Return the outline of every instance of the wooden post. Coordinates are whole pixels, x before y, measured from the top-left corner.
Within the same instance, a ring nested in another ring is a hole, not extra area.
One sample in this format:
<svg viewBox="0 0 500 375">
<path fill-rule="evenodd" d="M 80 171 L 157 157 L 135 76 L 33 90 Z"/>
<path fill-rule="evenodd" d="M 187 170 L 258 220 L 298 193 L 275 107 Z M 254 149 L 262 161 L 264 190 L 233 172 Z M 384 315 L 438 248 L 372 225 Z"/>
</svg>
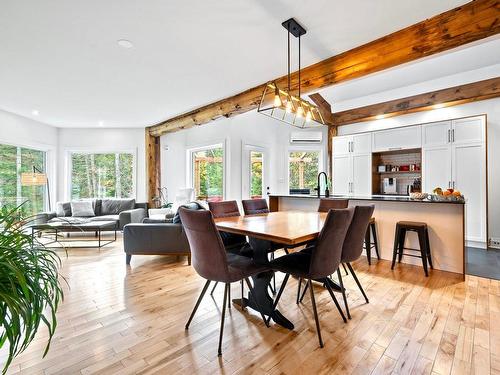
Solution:
<svg viewBox="0 0 500 375">
<path fill-rule="evenodd" d="M 159 189 L 161 186 L 161 176 L 160 153 L 160 137 L 156 137 L 151 135 L 148 128 L 146 128 L 145 140 L 146 158 L 146 179 L 147 183 L 146 190 L 148 195 L 147 198 L 150 207 L 155 207 L 155 203 L 152 199 L 159 194 Z"/>
</svg>

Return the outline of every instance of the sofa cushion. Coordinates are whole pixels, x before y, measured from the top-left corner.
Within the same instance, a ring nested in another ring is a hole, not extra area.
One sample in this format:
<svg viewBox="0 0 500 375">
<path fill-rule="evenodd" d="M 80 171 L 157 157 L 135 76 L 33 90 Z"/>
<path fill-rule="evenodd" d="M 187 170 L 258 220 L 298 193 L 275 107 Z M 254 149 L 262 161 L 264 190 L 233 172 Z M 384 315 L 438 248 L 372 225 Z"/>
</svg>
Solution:
<svg viewBox="0 0 500 375">
<path fill-rule="evenodd" d="M 56 205 L 56 215 L 59 217 L 68 217 L 72 216 L 71 207 L 71 206 L 70 202 L 57 202 Z"/>
<path fill-rule="evenodd" d="M 101 205 L 101 210 L 100 215 L 116 215 L 124 211 L 134 209 L 135 205 L 135 199 L 103 199 Z"/>
<path fill-rule="evenodd" d="M 95 216 L 95 214 L 93 206 L 92 201 L 74 201 L 72 202 L 71 203 L 71 207 L 72 217 L 91 217 Z"/>
<path fill-rule="evenodd" d="M 78 224 L 83 224 L 89 222 L 89 218 L 75 217 L 56 217 L 48 221 L 48 223 L 63 223 L 75 225 Z"/>
<path fill-rule="evenodd" d="M 96 221 L 119 221 L 119 215 L 103 215 L 101 216 L 97 216 L 90 218 L 89 217 L 89 221 L 95 222 Z"/>
<path fill-rule="evenodd" d="M 205 209 L 200 203 L 196 202 L 192 202 L 179 206 L 192 210 L 203 210 Z M 181 220 L 180 218 L 179 211 L 177 211 L 177 212 L 173 218 L 172 221 L 173 224 L 181 224 Z"/>
</svg>

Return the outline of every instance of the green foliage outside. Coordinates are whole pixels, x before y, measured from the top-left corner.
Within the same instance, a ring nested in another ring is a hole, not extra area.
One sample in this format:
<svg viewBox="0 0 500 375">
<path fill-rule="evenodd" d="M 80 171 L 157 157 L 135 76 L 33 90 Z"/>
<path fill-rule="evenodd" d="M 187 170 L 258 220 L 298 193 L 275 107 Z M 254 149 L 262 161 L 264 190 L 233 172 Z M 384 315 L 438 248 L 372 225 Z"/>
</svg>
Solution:
<svg viewBox="0 0 500 375">
<path fill-rule="evenodd" d="M 261 152 L 250 151 L 251 167 L 250 175 L 251 181 L 251 190 L 250 194 L 251 198 L 261 198 L 262 196 L 263 182 L 262 178 L 263 166 L 263 156 Z"/>
<path fill-rule="evenodd" d="M 289 189 L 309 189 L 313 191 L 317 184 L 317 177 L 319 170 L 319 152 L 307 152 L 300 151 L 296 152 L 290 152 L 289 157 Z"/>
<path fill-rule="evenodd" d="M 219 148 L 197 151 L 193 153 L 193 176 L 196 199 L 203 200 L 214 201 L 223 199 L 223 157 L 224 155 L 223 148 L 219 147 Z"/>
<path fill-rule="evenodd" d="M 72 153 L 71 158 L 72 165 L 71 178 L 71 195 L 72 199 L 94 198 L 128 198 L 133 196 L 133 168 L 134 158 L 133 154 L 127 153 L 105 153 L 99 154 L 77 153 Z"/>
<path fill-rule="evenodd" d="M 25 216 L 44 211 L 46 198 L 46 186 L 21 186 L 21 174 L 33 172 L 33 165 L 40 170 L 45 172 L 46 164 L 46 152 L 22 147 L 0 144 L 0 206 L 5 206 L 12 209 L 25 202 L 20 209 Z"/>
</svg>

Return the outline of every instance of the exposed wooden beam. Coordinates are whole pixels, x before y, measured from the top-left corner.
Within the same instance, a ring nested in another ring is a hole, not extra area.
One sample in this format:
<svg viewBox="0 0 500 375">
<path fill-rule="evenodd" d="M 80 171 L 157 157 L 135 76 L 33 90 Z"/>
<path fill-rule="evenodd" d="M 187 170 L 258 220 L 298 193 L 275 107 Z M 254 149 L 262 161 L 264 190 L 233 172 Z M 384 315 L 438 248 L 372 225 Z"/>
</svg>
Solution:
<svg viewBox="0 0 500 375">
<path fill-rule="evenodd" d="M 416 95 L 404 98 L 375 104 L 367 106 L 344 111 L 332 114 L 336 125 L 341 125 L 377 119 L 379 116 L 388 117 L 398 116 L 404 114 L 423 111 L 436 108 L 435 106 L 450 106 L 488 99 L 500 96 L 500 77 L 490 79 L 426 93 Z"/>
<path fill-rule="evenodd" d="M 159 194 L 159 189 L 161 185 L 161 178 L 160 155 L 160 138 L 151 135 L 147 128 L 146 130 L 145 139 L 146 161 L 146 168 L 147 174 L 146 178 L 147 184 L 146 190 L 148 195 L 148 202 L 150 207 L 154 207 L 155 201 L 154 203 L 153 198 Z"/>
<path fill-rule="evenodd" d="M 475 0 L 411 26 L 302 69 L 301 78 L 302 92 L 306 94 L 337 83 L 360 77 L 406 63 L 494 35 L 500 33 L 500 0 Z M 245 91 L 167 120 L 149 128 L 152 135 L 156 136 L 204 124 L 222 117 L 231 117 L 257 108 L 264 88 L 265 83 Z M 298 75 L 295 71 L 291 76 L 292 91 L 297 91 Z M 279 86 L 285 87 L 287 78 L 283 76 L 275 80 Z"/>
</svg>

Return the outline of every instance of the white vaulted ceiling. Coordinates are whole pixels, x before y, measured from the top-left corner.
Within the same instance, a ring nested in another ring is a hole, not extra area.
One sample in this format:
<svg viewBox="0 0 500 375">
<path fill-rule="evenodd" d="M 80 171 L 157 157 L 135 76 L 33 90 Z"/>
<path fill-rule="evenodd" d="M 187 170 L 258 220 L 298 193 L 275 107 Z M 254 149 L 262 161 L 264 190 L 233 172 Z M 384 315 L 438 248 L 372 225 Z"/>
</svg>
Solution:
<svg viewBox="0 0 500 375">
<path fill-rule="evenodd" d="M 294 16 L 308 31 L 303 40 L 303 67 L 433 16 L 467 2 L 463 0 L 358 0 L 342 1 L 320 0 L 312 1 L 270 0 L 177 0 L 94 0 L 78 1 L 56 0 L 1 0 L 0 5 L 0 108 L 59 127 L 98 127 L 100 122 L 107 127 L 143 127 L 239 92 L 286 73 L 286 33 L 280 22 Z M 121 38 L 133 42 L 133 48 L 121 48 L 117 43 Z M 347 91 L 340 99 L 347 99 L 362 93 Z M 467 63 L 473 69 L 481 62 L 473 59 Z M 496 54 L 491 49 L 484 53 Z M 33 116 L 34 109 L 40 113 Z"/>
</svg>

